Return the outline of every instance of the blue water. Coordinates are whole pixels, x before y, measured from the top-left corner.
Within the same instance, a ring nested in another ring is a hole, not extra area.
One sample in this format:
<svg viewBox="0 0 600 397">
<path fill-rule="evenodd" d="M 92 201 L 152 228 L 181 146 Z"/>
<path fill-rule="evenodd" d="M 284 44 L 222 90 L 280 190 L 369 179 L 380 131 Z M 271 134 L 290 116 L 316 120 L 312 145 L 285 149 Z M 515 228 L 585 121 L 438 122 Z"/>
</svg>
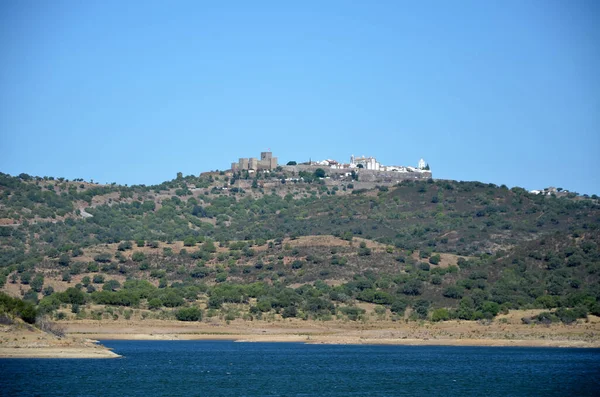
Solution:
<svg viewBox="0 0 600 397">
<path fill-rule="evenodd" d="M 7 396 L 403 396 L 596 396 L 600 395 L 600 349 L 512 348 L 500 347 L 385 346 L 309 345 L 294 343 L 237 343 L 226 341 L 104 341 L 103 343 L 125 357 L 118 359 L 99 360 L 77 359 L 0 359 L 0 394 Z"/>
</svg>

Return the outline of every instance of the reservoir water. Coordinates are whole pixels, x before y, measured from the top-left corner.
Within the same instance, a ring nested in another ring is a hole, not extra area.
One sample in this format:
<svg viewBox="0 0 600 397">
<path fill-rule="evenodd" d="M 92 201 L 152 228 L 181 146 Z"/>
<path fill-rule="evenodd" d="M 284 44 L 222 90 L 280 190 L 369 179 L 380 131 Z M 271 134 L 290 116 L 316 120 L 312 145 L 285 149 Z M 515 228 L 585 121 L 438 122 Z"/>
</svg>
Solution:
<svg viewBox="0 0 600 397">
<path fill-rule="evenodd" d="M 600 396 L 600 349 L 416 346 L 311 345 L 296 343 L 238 343 L 227 341 L 102 341 L 124 358 L 114 359 L 0 359 L 0 395 L 5 396 L 405 396 Z"/>
</svg>

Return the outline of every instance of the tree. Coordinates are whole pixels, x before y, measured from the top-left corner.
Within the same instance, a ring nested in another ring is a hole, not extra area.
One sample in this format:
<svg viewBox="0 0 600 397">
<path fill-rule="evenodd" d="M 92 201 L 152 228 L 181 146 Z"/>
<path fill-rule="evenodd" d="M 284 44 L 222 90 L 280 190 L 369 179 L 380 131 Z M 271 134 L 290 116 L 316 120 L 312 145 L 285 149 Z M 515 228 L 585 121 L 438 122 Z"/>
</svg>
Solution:
<svg viewBox="0 0 600 397">
<path fill-rule="evenodd" d="M 104 276 L 99 274 L 93 276 L 93 283 L 97 284 L 104 283 Z"/>
<path fill-rule="evenodd" d="M 317 178 L 324 178 L 326 175 L 325 170 L 321 168 L 317 168 L 314 172 L 314 177 Z"/>
<path fill-rule="evenodd" d="M 422 319 L 426 319 L 427 317 L 430 303 L 426 300 L 420 299 L 413 304 L 413 309 L 418 318 Z"/>
<path fill-rule="evenodd" d="M 289 166 L 293 166 L 297 165 L 297 162 L 295 161 L 290 161 L 286 164 Z"/>
<path fill-rule="evenodd" d="M 49 296 L 53 294 L 54 292 L 54 288 L 52 286 L 48 286 L 44 288 L 42 292 L 44 296 Z"/>
<path fill-rule="evenodd" d="M 407 295 L 421 295 L 423 287 L 422 282 L 417 279 L 410 279 L 410 280 L 406 282 L 402 289 L 402 292 Z"/>
<path fill-rule="evenodd" d="M 22 284 L 26 285 L 30 284 L 32 276 L 31 273 L 27 272 L 23 272 L 20 277 L 21 281 Z"/>
<path fill-rule="evenodd" d="M 32 290 L 36 292 L 41 292 L 43 287 L 44 281 L 44 276 L 41 274 L 36 274 L 30 284 Z"/>
<path fill-rule="evenodd" d="M 62 266 L 69 266 L 71 260 L 68 254 L 63 254 L 59 257 L 58 262 L 58 264 Z M 75 250 L 74 253 L 75 255 Z"/>
</svg>

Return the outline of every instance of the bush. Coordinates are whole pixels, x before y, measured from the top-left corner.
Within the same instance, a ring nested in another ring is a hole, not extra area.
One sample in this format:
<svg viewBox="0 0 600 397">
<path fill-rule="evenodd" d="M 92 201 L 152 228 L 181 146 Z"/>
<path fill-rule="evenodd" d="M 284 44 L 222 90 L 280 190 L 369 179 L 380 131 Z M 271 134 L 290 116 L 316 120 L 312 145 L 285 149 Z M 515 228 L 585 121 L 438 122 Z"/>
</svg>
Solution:
<svg viewBox="0 0 600 397">
<path fill-rule="evenodd" d="M 131 250 L 133 246 L 132 242 L 130 241 L 126 241 L 119 244 L 118 249 L 120 251 Z"/>
<path fill-rule="evenodd" d="M 103 288 L 103 290 L 106 291 L 116 291 L 121 286 L 119 282 L 116 280 L 108 280 L 104 283 Z"/>
<path fill-rule="evenodd" d="M 392 304 L 390 310 L 391 308 L 391 311 L 400 315 L 403 315 L 408 305 L 407 301 L 403 299 L 396 299 Z"/>
<path fill-rule="evenodd" d="M 297 315 L 297 310 L 295 306 L 288 306 L 284 308 L 282 312 L 282 317 L 285 318 L 296 317 Z"/>
<path fill-rule="evenodd" d="M 417 295 L 421 295 L 423 288 L 422 282 L 417 279 L 410 279 L 402 288 L 402 292 L 403 294 L 416 296 Z"/>
<path fill-rule="evenodd" d="M 450 286 L 444 291 L 443 295 L 446 297 L 454 299 L 458 299 L 462 298 L 464 293 L 464 289 L 461 287 L 454 285 L 455 286 Z"/>
<path fill-rule="evenodd" d="M 343 307 L 339 309 L 341 313 L 345 314 L 348 318 L 349 319 L 353 321 L 357 321 L 360 317 L 362 315 L 366 312 L 364 309 L 354 306 L 346 306 L 348 307 Z"/>
<path fill-rule="evenodd" d="M 196 245 L 196 239 L 193 237 L 189 237 L 184 240 L 184 246 L 188 247 L 192 247 Z"/>
<path fill-rule="evenodd" d="M 448 310 L 444 308 L 440 308 L 433 311 L 431 316 L 431 320 L 435 322 L 440 321 L 446 321 L 450 319 L 450 315 Z"/>
<path fill-rule="evenodd" d="M 317 168 L 314 172 L 315 179 L 316 178 L 323 178 L 327 175 L 326 174 L 325 170 L 321 168 Z"/>
<path fill-rule="evenodd" d="M 78 304 L 80 305 L 85 304 L 85 296 L 83 292 L 73 287 L 69 287 L 65 292 L 55 294 L 58 299 L 63 303 L 72 304 Z"/>
<path fill-rule="evenodd" d="M 107 263 L 111 262 L 111 255 L 107 253 L 103 253 L 95 256 L 94 259 L 96 262 L 103 263 Z"/>
<path fill-rule="evenodd" d="M 303 262 L 299 260 L 295 260 L 294 262 L 293 260 L 292 266 L 291 264 L 292 269 L 298 269 L 302 268 L 303 264 Z"/>
<path fill-rule="evenodd" d="M 144 253 L 140 251 L 137 251 L 132 254 L 132 260 L 135 262 L 142 262 L 146 257 Z"/>
<path fill-rule="evenodd" d="M 6 294 L 0 291 L 0 314 L 7 314 L 19 317 L 24 321 L 28 323 L 33 324 L 35 321 L 37 315 L 37 311 L 33 304 L 22 300 L 17 298 L 13 298 Z"/>
<path fill-rule="evenodd" d="M 187 307 L 189 308 L 184 308 L 180 309 L 175 312 L 176 319 L 180 321 L 201 321 L 202 319 L 202 312 L 199 308 L 195 307 Z"/>
<path fill-rule="evenodd" d="M 99 274 L 93 276 L 93 283 L 98 284 L 104 283 L 104 276 Z"/>
</svg>

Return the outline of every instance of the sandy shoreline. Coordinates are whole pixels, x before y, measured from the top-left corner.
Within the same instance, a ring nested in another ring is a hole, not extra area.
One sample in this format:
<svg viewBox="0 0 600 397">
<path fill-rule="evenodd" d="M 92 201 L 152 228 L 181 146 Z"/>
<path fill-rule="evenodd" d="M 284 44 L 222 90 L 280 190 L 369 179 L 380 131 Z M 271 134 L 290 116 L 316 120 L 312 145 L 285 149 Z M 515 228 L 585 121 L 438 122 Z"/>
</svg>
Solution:
<svg viewBox="0 0 600 397">
<path fill-rule="evenodd" d="M 231 340 L 241 342 L 296 342 L 317 344 L 430 345 L 467 346 L 520 346 L 543 347 L 577 347 L 600 348 L 600 318 L 592 316 L 586 321 L 571 325 L 554 324 L 550 326 L 523 324 L 520 319 L 526 312 L 516 312 L 504 317 L 507 320 L 484 323 L 468 321 L 451 321 L 436 323 L 399 322 L 385 321 L 365 323 L 332 321 L 305 321 L 297 319 L 270 322 L 264 321 L 248 321 L 238 320 L 227 323 L 216 319 L 200 322 L 184 322 L 161 320 L 100 322 L 96 321 L 73 321 L 66 324 L 67 331 L 70 335 L 99 340 Z"/>
<path fill-rule="evenodd" d="M 180 340 L 184 341 L 189 340 L 227 340 L 245 343 L 268 342 L 284 342 L 314 344 L 336 344 L 359 345 L 397 345 L 420 346 L 509 346 L 532 347 L 567 347 L 600 348 L 600 343 L 571 340 L 562 340 L 492 339 L 424 339 L 406 338 L 402 339 L 386 338 L 370 338 L 341 336 L 314 336 L 308 337 L 304 335 L 274 335 L 262 336 L 243 334 L 232 334 L 226 335 L 212 334 L 108 334 L 89 334 L 88 336 L 106 340 Z"/>
<path fill-rule="evenodd" d="M 70 335 L 58 336 L 50 333 L 44 332 L 30 325 L 21 322 L 9 325 L 4 325 L 0 326 L 0 358 L 116 358 L 120 356 L 97 342 L 88 338 L 76 337 Z"/>
<path fill-rule="evenodd" d="M 27 348 L 0 348 L 0 358 L 73 358 L 96 359 L 117 358 L 121 356 L 99 345 L 99 349 L 95 349 L 86 347 L 81 348 L 73 347 L 62 348 L 54 347 L 47 347 L 41 348 L 37 347 Z"/>
<path fill-rule="evenodd" d="M 517 311 L 501 317 L 492 322 L 450 321 L 436 323 L 424 322 L 384 321 L 362 322 L 336 321 L 306 321 L 298 319 L 288 319 L 284 321 L 248 321 L 238 320 L 227 322 L 213 318 L 198 322 L 184 322 L 172 320 L 118 320 L 112 321 L 78 320 L 64 321 L 59 324 L 65 327 L 66 336 L 59 338 L 25 326 L 0 329 L 0 358 L 114 358 L 120 356 L 96 342 L 100 340 L 227 340 L 239 342 L 287 342 L 315 344 L 394 345 L 427 346 L 498 346 L 600 348 L 600 318 L 592 316 L 573 325 L 555 324 L 547 326 L 521 323 L 521 317 L 532 313 Z"/>
</svg>

